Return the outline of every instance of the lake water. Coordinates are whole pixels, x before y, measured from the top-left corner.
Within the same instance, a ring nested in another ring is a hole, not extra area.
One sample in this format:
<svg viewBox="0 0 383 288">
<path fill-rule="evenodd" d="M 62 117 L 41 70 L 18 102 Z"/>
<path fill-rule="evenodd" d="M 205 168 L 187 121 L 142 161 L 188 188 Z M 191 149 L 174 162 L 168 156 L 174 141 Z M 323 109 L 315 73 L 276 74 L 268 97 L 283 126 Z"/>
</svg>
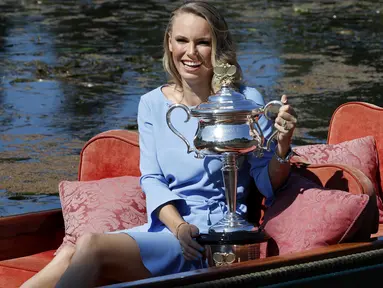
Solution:
<svg viewBox="0 0 383 288">
<path fill-rule="evenodd" d="M 52 171 L 60 168 L 60 161 L 50 165 L 46 159 L 48 151 L 53 155 L 69 156 L 78 155 L 82 143 L 98 133 L 110 129 L 134 129 L 136 125 L 137 106 L 141 95 L 166 81 L 161 65 L 163 33 L 170 11 L 182 1 L 93 1 L 89 0 L 75 1 L 0 1 L 0 190 L 0 216 L 60 206 L 56 195 L 47 200 L 42 196 L 29 196 L 23 200 L 12 198 L 12 193 L 35 192 L 44 190 L 29 188 L 27 183 L 21 188 L 12 188 L 11 181 L 21 182 L 20 170 L 27 165 L 47 164 L 49 168 L 42 168 L 38 176 L 49 178 Z M 238 0 L 234 1 L 212 1 L 225 15 L 238 46 L 239 61 L 243 69 L 247 83 L 259 89 L 267 101 L 277 99 L 283 94 L 287 94 L 299 115 L 299 123 L 294 140 L 295 145 L 326 142 L 328 121 L 336 107 L 347 101 L 364 101 L 383 106 L 382 85 L 383 81 L 383 1 L 250 1 Z M 77 167 L 71 164 L 67 170 L 55 178 L 52 185 L 59 179 L 75 175 Z M 43 141 L 56 149 L 37 149 Z M 26 153 L 26 145 L 35 145 L 33 151 Z M 80 144 L 64 148 L 63 142 Z M 11 173 L 18 173 L 19 179 Z M 25 208 L 12 209 L 16 206 Z"/>
</svg>

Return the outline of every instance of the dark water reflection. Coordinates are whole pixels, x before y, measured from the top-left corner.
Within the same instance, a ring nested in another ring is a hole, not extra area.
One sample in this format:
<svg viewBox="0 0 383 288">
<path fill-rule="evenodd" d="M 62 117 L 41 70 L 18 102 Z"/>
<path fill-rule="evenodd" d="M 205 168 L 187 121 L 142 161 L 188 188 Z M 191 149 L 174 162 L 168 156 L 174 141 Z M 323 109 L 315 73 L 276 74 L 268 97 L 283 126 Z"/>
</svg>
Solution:
<svg viewBox="0 0 383 288">
<path fill-rule="evenodd" d="M 166 81 L 161 66 L 162 49 L 161 45 L 163 32 L 169 13 L 178 1 L 85 1 L 0 1 L 0 63 L 1 67 L 0 110 L 1 133 L 53 134 L 64 133 L 72 137 L 87 139 L 100 131 L 134 125 L 139 97 L 144 93 Z M 339 104 L 352 100 L 361 100 L 381 105 L 382 53 L 383 18 L 380 12 L 382 5 L 379 1 L 324 1 L 317 1 L 213 1 L 226 16 L 238 44 L 239 57 L 247 82 L 261 90 L 267 100 L 279 98 L 282 93 L 286 93 L 301 115 L 295 143 L 304 143 L 325 141 L 328 122 L 333 111 Z"/>
</svg>

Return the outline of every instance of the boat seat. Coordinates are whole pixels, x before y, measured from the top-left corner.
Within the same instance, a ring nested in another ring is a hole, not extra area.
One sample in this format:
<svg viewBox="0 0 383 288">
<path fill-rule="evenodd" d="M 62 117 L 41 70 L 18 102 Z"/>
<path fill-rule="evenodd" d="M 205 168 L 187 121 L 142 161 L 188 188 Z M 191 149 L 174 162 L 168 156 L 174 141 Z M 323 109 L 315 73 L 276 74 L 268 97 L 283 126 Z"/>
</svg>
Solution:
<svg viewBox="0 0 383 288">
<path fill-rule="evenodd" d="M 36 274 L 36 272 L 25 270 L 12 268 L 0 266 L 0 287 L 9 288 L 15 288 L 19 287 L 27 280 Z"/>
<path fill-rule="evenodd" d="M 0 261 L 0 287 L 8 287 L 6 288 L 20 287 L 23 283 L 34 275 L 49 263 L 53 259 L 55 250 L 50 250 L 39 253 L 23 257 L 16 258 Z"/>
<path fill-rule="evenodd" d="M 54 256 L 54 252 L 57 250 L 48 250 L 50 251 L 46 251 L 39 253 L 23 257 L 16 258 L 0 261 L 0 267 L 4 267 L 27 270 L 33 272 L 38 272 L 50 262 Z"/>
<path fill-rule="evenodd" d="M 22 257 L 16 258 L 0 261 L 0 288 L 16 288 L 20 287 L 23 283 L 29 279 L 42 269 L 53 259 L 56 249 L 30 255 Z M 101 285 L 101 286 L 115 283 L 114 281 L 103 277 L 99 281 L 97 286 Z"/>
</svg>

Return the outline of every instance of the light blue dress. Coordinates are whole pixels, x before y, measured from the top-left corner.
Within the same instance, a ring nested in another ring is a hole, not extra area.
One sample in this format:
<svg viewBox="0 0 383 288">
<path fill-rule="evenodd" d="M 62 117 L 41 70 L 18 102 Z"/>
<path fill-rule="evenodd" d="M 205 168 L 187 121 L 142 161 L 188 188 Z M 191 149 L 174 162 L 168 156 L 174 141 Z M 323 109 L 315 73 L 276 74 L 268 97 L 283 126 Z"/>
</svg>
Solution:
<svg viewBox="0 0 383 288">
<path fill-rule="evenodd" d="M 200 260 L 192 261 L 186 261 L 183 256 L 179 242 L 161 221 L 156 217 L 156 208 L 170 201 L 174 202 L 184 220 L 197 226 L 201 233 L 206 233 L 210 225 L 220 220 L 226 210 L 225 194 L 221 172 L 222 162 L 218 159 L 207 157 L 200 159 L 196 159 L 193 152 L 188 155 L 185 143 L 168 128 L 166 121 L 166 114 L 171 103 L 163 94 L 160 86 L 141 97 L 138 110 L 138 120 L 140 151 L 140 168 L 142 175 L 140 179 L 141 187 L 146 195 L 148 222 L 141 226 L 126 230 L 116 231 L 112 233 L 127 233 L 138 242 L 143 263 L 153 276 L 157 276 L 186 271 L 206 267 L 206 263 Z M 237 210 L 240 214 L 246 213 L 246 207 L 243 203 L 246 196 L 246 188 L 253 177 L 259 190 L 266 198 L 266 205 L 271 203 L 274 196 L 268 173 L 268 164 L 274 152 L 266 152 L 264 158 L 257 158 L 249 154 L 241 159 L 238 173 Z M 198 119 L 192 118 L 185 124 L 186 114 L 182 109 L 175 109 L 172 113 L 172 122 L 176 129 L 187 138 L 191 145 L 198 126 Z M 261 106 L 264 106 L 264 99 L 256 89 L 244 86 L 240 92 Z M 272 132 L 272 123 L 261 116 L 259 123 L 266 137 L 270 136 Z"/>
</svg>

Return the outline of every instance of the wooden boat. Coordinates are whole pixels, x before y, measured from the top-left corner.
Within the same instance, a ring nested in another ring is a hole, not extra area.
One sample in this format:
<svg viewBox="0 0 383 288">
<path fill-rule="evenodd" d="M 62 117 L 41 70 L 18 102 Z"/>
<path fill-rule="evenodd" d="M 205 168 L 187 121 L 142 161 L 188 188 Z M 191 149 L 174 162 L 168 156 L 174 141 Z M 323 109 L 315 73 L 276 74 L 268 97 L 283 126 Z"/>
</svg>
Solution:
<svg viewBox="0 0 383 288">
<path fill-rule="evenodd" d="M 194 287 L 227 287 L 240 285 L 244 287 L 268 286 L 273 287 L 321 287 L 325 285 L 332 287 L 346 287 L 372 286 L 379 278 L 379 272 L 383 270 L 383 241 L 379 238 L 383 233 L 383 223 L 379 225 L 370 238 L 362 242 L 342 243 L 300 252 L 254 260 L 221 267 L 211 267 L 206 269 L 131 282 L 115 284 L 109 283 L 111 287 L 177 287 L 181 286 Z M 0 287 L 18 287 L 45 266 L 52 258 L 55 251 L 62 242 L 64 234 L 64 224 L 62 210 L 54 210 L 0 218 Z M 78 178 L 82 181 L 93 180 L 126 175 L 139 176 L 139 151 L 136 133 L 123 130 L 111 130 L 97 135 L 87 142 L 81 153 Z M 370 135 L 374 136 L 380 162 L 378 176 L 379 185 L 377 193 L 381 193 L 383 180 L 383 108 L 371 104 L 359 102 L 350 102 L 340 106 L 334 113 L 330 123 L 327 143 L 334 144 Z M 333 183 L 338 189 L 340 184 L 343 189 L 355 194 L 367 194 L 374 193 L 374 188 L 366 175 L 351 167 L 334 164 L 322 164 L 294 168 L 297 172 L 320 183 L 324 186 L 332 176 L 341 171 L 343 183 Z M 110 153 L 110 151 L 119 151 L 119 153 Z M 363 223 L 364 226 L 372 223 Z"/>
</svg>

